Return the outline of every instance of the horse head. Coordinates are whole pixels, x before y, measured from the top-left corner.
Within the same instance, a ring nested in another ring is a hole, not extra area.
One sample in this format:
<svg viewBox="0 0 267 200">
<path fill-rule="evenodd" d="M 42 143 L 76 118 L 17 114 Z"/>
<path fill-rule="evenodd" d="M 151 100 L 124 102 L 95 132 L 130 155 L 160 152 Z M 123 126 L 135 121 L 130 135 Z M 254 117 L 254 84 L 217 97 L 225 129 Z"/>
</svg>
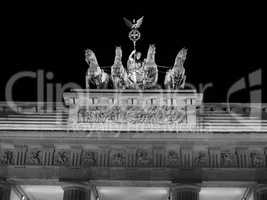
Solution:
<svg viewBox="0 0 267 200">
<path fill-rule="evenodd" d="M 174 67 L 183 67 L 183 65 L 186 59 L 187 54 L 187 50 L 186 48 L 182 48 L 178 53 L 176 57 Z"/>
<path fill-rule="evenodd" d="M 94 76 L 92 77 L 98 76 L 101 72 L 101 70 L 98 64 L 98 62 L 95 54 L 92 50 L 88 49 L 85 52 L 85 60 L 89 66 L 88 73 L 89 76 Z"/>
<path fill-rule="evenodd" d="M 155 62 L 155 58 L 156 48 L 154 44 L 150 44 L 152 45 L 149 45 L 149 47 L 147 55 L 146 62 L 151 63 L 151 62 Z"/>
<path fill-rule="evenodd" d="M 121 47 L 116 47 L 115 54 L 115 59 L 114 63 L 121 63 L 122 55 L 122 51 Z"/>
<path fill-rule="evenodd" d="M 115 54 L 115 58 L 114 63 L 112 67 L 112 74 L 115 76 L 119 76 L 122 72 L 123 65 L 122 64 L 122 51 L 121 47 L 116 47 Z"/>
<path fill-rule="evenodd" d="M 88 48 L 85 52 L 85 60 L 89 66 L 90 65 L 93 64 L 98 65 L 98 64 L 95 53 L 91 50 L 89 49 Z"/>
</svg>

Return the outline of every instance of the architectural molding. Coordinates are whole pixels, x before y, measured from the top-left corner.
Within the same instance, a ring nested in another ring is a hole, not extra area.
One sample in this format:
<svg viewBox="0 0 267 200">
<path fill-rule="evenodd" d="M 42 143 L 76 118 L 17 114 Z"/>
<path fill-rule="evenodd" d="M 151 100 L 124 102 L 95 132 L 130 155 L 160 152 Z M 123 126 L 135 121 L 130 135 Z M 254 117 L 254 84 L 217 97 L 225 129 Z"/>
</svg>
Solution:
<svg viewBox="0 0 267 200">
<path fill-rule="evenodd" d="M 130 145 L 126 144 L 108 145 L 90 145 L 92 146 L 80 145 L 77 147 L 69 145 L 60 146 L 56 145 L 47 147 L 47 146 L 27 144 L 22 145 L 10 145 L 0 147 L 0 167 L 4 168 L 9 166 L 16 167 L 36 166 L 41 167 L 51 166 L 56 167 L 79 168 L 102 167 L 137 168 L 174 168 L 185 169 L 208 168 L 266 168 L 267 147 L 249 146 L 245 147 L 233 146 L 211 146 L 201 146 L 167 145 L 140 144 Z"/>
</svg>

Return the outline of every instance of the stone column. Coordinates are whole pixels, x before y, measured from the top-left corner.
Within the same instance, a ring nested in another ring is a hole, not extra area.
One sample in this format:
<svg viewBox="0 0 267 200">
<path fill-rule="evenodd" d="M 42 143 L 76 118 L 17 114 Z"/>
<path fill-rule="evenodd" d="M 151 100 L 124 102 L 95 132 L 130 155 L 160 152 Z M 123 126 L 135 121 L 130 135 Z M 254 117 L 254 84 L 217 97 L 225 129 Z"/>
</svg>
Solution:
<svg viewBox="0 0 267 200">
<path fill-rule="evenodd" d="M 3 185 L 0 184 L 0 200 L 9 200 L 10 198 L 11 188 L 9 186 Z"/>
<path fill-rule="evenodd" d="M 254 191 L 254 200 L 266 200 L 267 198 L 267 185 L 259 185 Z"/>
<path fill-rule="evenodd" d="M 90 188 L 86 186 L 82 186 L 77 185 L 73 186 L 63 186 L 64 193 L 63 198 L 63 200 L 90 200 L 91 194 Z"/>
<path fill-rule="evenodd" d="M 173 186 L 170 191 L 171 193 L 171 200 L 199 200 L 199 194 L 200 188 L 199 186 L 191 185 L 176 185 L 178 186 Z"/>
</svg>

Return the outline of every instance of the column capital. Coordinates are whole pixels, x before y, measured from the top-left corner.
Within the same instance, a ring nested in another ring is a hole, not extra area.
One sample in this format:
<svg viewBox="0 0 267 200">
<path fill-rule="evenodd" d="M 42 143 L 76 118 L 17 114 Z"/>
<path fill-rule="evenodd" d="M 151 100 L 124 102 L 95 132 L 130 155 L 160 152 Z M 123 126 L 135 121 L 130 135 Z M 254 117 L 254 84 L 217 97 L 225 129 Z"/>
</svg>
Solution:
<svg viewBox="0 0 267 200">
<path fill-rule="evenodd" d="M 73 188 L 78 188 L 86 190 L 95 190 L 96 188 L 95 184 L 94 184 L 90 182 L 86 182 L 88 181 L 82 182 L 69 181 L 65 180 L 67 181 L 60 181 L 60 184 L 63 190 L 67 190 Z"/>
<path fill-rule="evenodd" d="M 190 190 L 194 191 L 199 192 L 201 188 L 200 184 L 187 184 L 177 183 L 173 183 L 170 185 L 170 189 L 171 191 L 178 190 Z"/>
<path fill-rule="evenodd" d="M 257 184 L 255 187 L 255 191 L 258 191 L 267 190 L 267 183 L 265 184 Z"/>
<path fill-rule="evenodd" d="M 61 186 L 64 191 L 67 190 L 73 189 L 77 188 L 87 190 L 92 188 L 87 184 L 77 183 L 64 183 L 62 184 L 61 185 Z"/>
<path fill-rule="evenodd" d="M 1 180 L 0 178 L 0 188 L 3 189 L 7 189 L 7 190 L 11 188 L 11 184 L 7 181 L 5 180 Z"/>
</svg>

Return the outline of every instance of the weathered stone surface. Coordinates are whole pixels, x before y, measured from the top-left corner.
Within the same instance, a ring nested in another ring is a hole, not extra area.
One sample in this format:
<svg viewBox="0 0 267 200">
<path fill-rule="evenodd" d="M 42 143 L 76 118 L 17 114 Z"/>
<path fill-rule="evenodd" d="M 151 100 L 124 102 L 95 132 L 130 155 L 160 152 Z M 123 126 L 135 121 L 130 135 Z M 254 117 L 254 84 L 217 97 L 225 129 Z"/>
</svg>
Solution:
<svg viewBox="0 0 267 200">
<path fill-rule="evenodd" d="M 69 150 L 65 150 L 59 149 L 60 150 L 56 150 L 54 156 L 54 165 L 57 166 L 63 166 L 67 167 L 70 166 L 71 162 L 71 152 Z"/>
</svg>

